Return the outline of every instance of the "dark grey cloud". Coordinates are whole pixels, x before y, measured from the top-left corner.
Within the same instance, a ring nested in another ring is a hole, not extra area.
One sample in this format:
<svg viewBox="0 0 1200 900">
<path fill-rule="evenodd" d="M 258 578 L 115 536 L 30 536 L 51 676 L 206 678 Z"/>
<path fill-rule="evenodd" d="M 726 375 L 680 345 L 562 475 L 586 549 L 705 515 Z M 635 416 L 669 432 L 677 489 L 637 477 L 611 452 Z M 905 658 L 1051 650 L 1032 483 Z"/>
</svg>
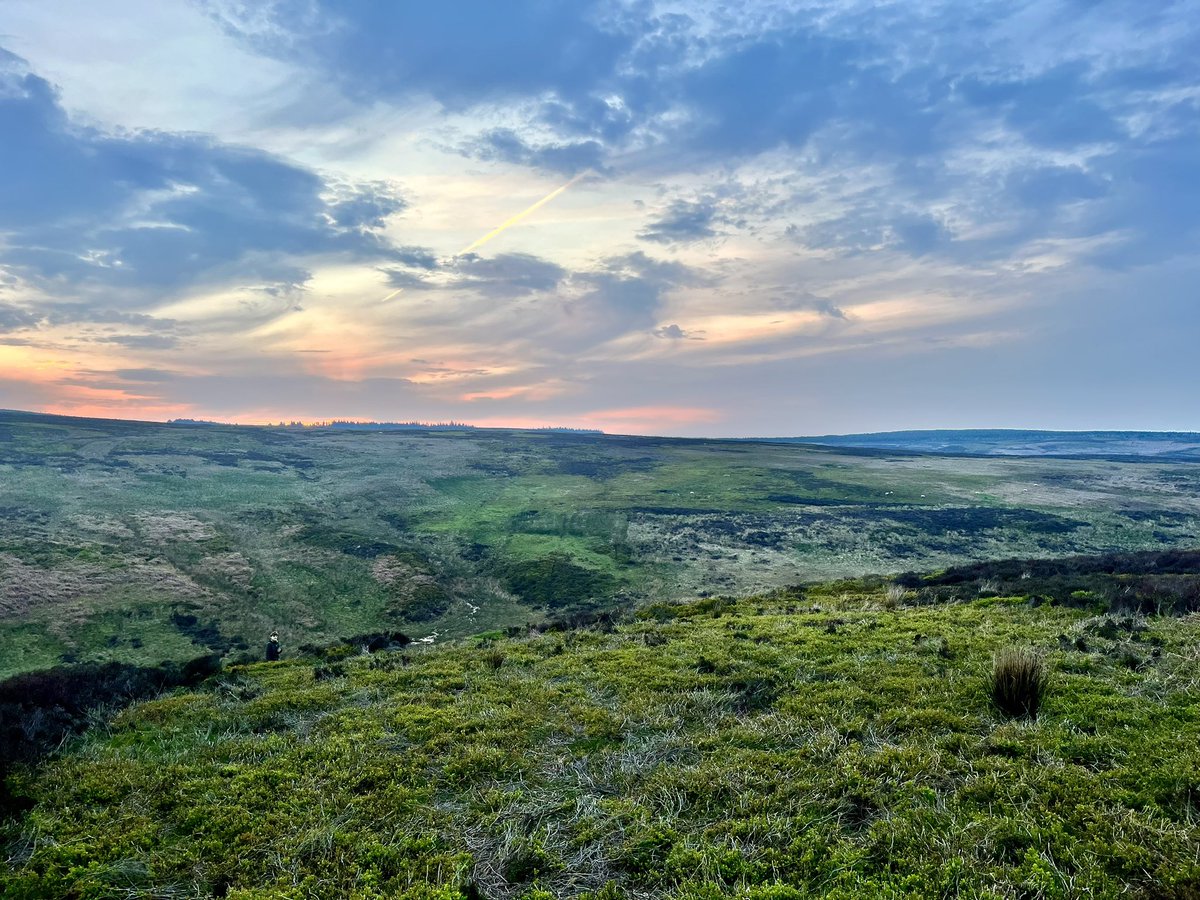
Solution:
<svg viewBox="0 0 1200 900">
<path fill-rule="evenodd" d="M 431 291 L 439 289 L 442 285 L 426 277 L 429 270 L 424 271 L 409 269 L 383 267 L 378 270 L 387 277 L 389 287 L 399 290 L 412 291 Z"/>
<path fill-rule="evenodd" d="M 469 291 L 483 300 L 504 302 L 505 315 L 497 318 L 495 302 L 446 308 L 445 321 L 472 334 L 472 329 L 487 328 L 488 337 L 498 342 L 509 340 L 531 343 L 550 355 L 574 353 L 631 331 L 652 329 L 658 322 L 662 298 L 674 288 L 707 283 L 704 273 L 675 261 L 655 259 L 640 251 L 601 259 L 588 269 L 572 271 L 533 255 L 516 253 L 482 257 L 471 254 L 443 262 L 435 271 L 392 268 L 384 269 L 392 286 L 416 293 L 434 294 L 450 299 Z"/>
<path fill-rule="evenodd" d="M 424 248 L 407 246 L 394 249 L 392 259 L 405 266 L 430 271 L 436 269 L 439 263 L 436 255 L 431 251 Z"/>
<path fill-rule="evenodd" d="M 561 266 L 531 254 L 519 253 L 504 253 L 490 257 L 468 254 L 439 262 L 429 253 L 418 248 L 406 248 L 400 260 L 409 264 L 409 268 L 382 268 L 391 286 L 400 289 L 420 291 L 477 291 L 491 297 L 509 299 L 554 290 L 567 276 L 567 271 Z"/>
<path fill-rule="evenodd" d="M 944 223 L 931 215 L 911 211 L 880 209 L 872 202 L 867 202 L 842 216 L 803 227 L 792 225 L 785 230 L 788 236 L 807 247 L 814 249 L 834 249 L 846 253 L 861 253 L 874 250 L 887 249 L 904 252 L 914 257 L 920 257 L 942 248 L 953 239 Z"/>
<path fill-rule="evenodd" d="M 72 122 L 63 110 L 54 89 L 11 53 L 0 54 L 0 218 L 0 228 L 7 232 L 0 263 L 29 282 L 68 291 L 101 285 L 130 305 L 184 285 L 220 281 L 290 286 L 309 277 L 292 259 L 310 253 L 335 253 L 354 259 L 387 258 L 392 249 L 377 232 L 386 217 L 404 208 L 404 201 L 387 185 L 329 185 L 315 173 L 259 150 L 227 145 L 202 136 L 147 132 L 110 134 Z"/>
<path fill-rule="evenodd" d="M 592 271 L 576 273 L 572 278 L 572 284 L 585 290 L 569 304 L 568 312 L 583 328 L 577 328 L 566 346 L 575 346 L 583 333 L 583 339 L 590 343 L 597 343 L 634 330 L 649 329 L 659 321 L 659 312 L 663 298 L 670 291 L 679 287 L 704 283 L 706 279 L 701 272 L 677 262 L 657 260 L 640 251 L 605 259 Z"/>
<path fill-rule="evenodd" d="M 702 284 L 709 279 L 701 272 L 676 260 L 665 260 L 652 257 L 641 251 L 637 251 L 607 258 L 598 265 L 595 277 L 616 277 L 650 282 L 663 287 Z"/>
<path fill-rule="evenodd" d="M 595 143 L 599 145 L 614 145 L 626 138 L 638 122 L 638 116 L 624 101 L 617 103 L 613 99 L 594 96 L 582 96 L 566 100 L 556 98 L 543 102 L 538 111 L 538 121 L 556 133 L 575 140 L 586 139 L 586 143 Z M 630 93 L 627 86 L 623 93 Z"/>
<path fill-rule="evenodd" d="M 278 0 L 264 9 L 250 9 L 251 16 L 240 16 L 225 3 L 206 3 L 226 28 L 264 52 L 308 66 L 314 64 L 334 75 L 347 95 L 368 99 L 429 94 L 450 109 L 462 109 L 485 100 L 552 93 L 568 97 L 588 93 L 611 77 L 618 62 L 633 44 L 634 36 L 610 3 L 594 0 L 557 3 L 540 0 L 461 0 L 453 5 L 363 0 Z M 270 20 L 267 28 L 258 27 L 264 15 Z"/>
<path fill-rule="evenodd" d="M 328 215 L 333 224 L 342 229 L 365 231 L 383 228 L 387 218 L 404 210 L 408 202 L 400 195 L 395 186 L 384 182 L 363 183 L 338 185 L 333 199 L 328 203 Z"/>
<path fill-rule="evenodd" d="M 455 267 L 466 285 L 486 289 L 489 294 L 501 296 L 518 296 L 526 294 L 553 290 L 567 277 L 567 271 L 558 265 L 530 254 L 518 253 L 508 253 L 490 257 L 470 255 L 456 259 Z"/>
<path fill-rule="evenodd" d="M 86 304 L 57 301 L 43 302 L 34 305 L 30 304 L 0 303 L 0 330 L 8 331 L 69 324 L 112 325 L 121 325 L 153 329 L 173 329 L 178 325 L 174 320 L 139 313 L 95 307 Z"/>
<path fill-rule="evenodd" d="M 806 291 L 783 286 L 771 298 L 771 306 L 776 309 L 793 311 L 800 310 L 809 310 L 832 318 L 846 319 L 846 312 L 829 299 L 814 295 Z"/>
<path fill-rule="evenodd" d="M 654 335 L 659 338 L 669 340 L 704 340 L 702 331 L 686 331 L 677 324 L 672 323 L 658 328 L 653 331 Z"/>
<path fill-rule="evenodd" d="M 658 218 L 651 221 L 638 237 L 643 240 L 664 244 L 685 243 L 714 238 L 720 233 L 713 227 L 725 220 L 719 213 L 717 203 L 711 198 L 696 200 L 677 199 L 671 202 L 663 213 Z"/>
<path fill-rule="evenodd" d="M 62 324 L 80 322 L 100 324 L 116 324 L 147 328 L 174 328 L 178 323 L 172 319 L 142 313 L 88 306 L 82 304 L 56 303 L 43 306 L 49 324 Z"/>
<path fill-rule="evenodd" d="M 604 171 L 605 147 L 598 140 L 587 140 L 572 142 L 551 142 L 536 144 L 528 142 L 510 129 L 493 129 L 463 146 L 462 150 L 466 155 L 485 160 L 501 161 L 543 170 L 573 175 L 590 169 Z"/>
<path fill-rule="evenodd" d="M 670 324 L 659 328 L 654 331 L 655 335 L 661 338 L 670 339 L 682 339 L 686 337 L 686 333 L 681 327 L 676 324 Z"/>
<path fill-rule="evenodd" d="M 5 332 L 33 327 L 39 323 L 42 317 L 25 307 L 12 304 L 0 303 L 0 332 Z"/>
<path fill-rule="evenodd" d="M 1102 106 L 1095 96 L 1098 87 L 1091 79 L 1089 69 L 1081 63 L 1058 67 L 1031 77 L 1005 78 L 990 80 L 975 76 L 962 79 L 956 86 L 957 93 L 971 105 L 1000 113 L 1004 122 L 1033 143 L 1057 149 L 1118 139 L 1124 136 L 1125 131 L 1111 111 Z"/>
</svg>

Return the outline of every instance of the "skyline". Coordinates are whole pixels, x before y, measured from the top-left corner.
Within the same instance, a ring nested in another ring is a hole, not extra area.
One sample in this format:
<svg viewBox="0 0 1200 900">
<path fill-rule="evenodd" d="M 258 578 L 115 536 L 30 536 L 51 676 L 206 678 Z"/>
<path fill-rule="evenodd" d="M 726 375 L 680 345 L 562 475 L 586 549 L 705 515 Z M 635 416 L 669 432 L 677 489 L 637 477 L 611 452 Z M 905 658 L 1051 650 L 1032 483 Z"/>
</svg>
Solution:
<svg viewBox="0 0 1200 900">
<path fill-rule="evenodd" d="M 676 2 L 466 3 L 435 10 L 375 2 L 117 2 L 95 6 L 7 0 L 0 13 L 0 407 L 129 419 L 193 418 L 248 423 L 301 420 L 454 420 L 482 426 L 595 428 L 613 432 L 715 437 L 820 434 L 926 428 L 1199 431 L 1194 350 L 1200 331 L 1200 148 L 1200 3 L 985 3 L 751 2 L 740 7 Z"/>
</svg>

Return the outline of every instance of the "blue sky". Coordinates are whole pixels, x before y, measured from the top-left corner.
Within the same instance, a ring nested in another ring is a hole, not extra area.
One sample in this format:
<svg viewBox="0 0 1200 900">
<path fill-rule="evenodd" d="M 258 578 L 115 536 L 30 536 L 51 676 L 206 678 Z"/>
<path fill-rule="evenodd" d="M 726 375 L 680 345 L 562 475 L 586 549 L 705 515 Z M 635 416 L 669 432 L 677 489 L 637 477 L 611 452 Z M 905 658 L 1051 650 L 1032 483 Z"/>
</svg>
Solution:
<svg viewBox="0 0 1200 900">
<path fill-rule="evenodd" d="M 1200 429 L 1200 301 L 1200 2 L 629 2 L 518 0 L 432 4 L 354 0 L 41 2 L 4 0 L 0 4 L 0 407 L 137 418 L 197 417 L 250 422 L 336 418 L 464 420 L 481 424 L 563 424 L 649 434 L 770 435 L 933 427 Z"/>
</svg>

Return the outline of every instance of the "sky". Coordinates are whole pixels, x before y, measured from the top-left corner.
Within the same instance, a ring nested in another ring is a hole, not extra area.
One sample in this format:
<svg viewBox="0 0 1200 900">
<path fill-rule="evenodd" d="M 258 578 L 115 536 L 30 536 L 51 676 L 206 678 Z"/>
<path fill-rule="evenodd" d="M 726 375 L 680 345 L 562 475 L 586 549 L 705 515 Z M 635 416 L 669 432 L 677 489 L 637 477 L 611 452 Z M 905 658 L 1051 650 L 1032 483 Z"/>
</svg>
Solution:
<svg viewBox="0 0 1200 900">
<path fill-rule="evenodd" d="M 633 434 L 772 436 L 945 427 L 1200 430 L 1200 1 L 959 0 L 462 0 L 437 4 L 390 0 L 0 0 L 0 408 L 134 419 L 461 421 L 484 426 L 572 426 Z"/>
</svg>

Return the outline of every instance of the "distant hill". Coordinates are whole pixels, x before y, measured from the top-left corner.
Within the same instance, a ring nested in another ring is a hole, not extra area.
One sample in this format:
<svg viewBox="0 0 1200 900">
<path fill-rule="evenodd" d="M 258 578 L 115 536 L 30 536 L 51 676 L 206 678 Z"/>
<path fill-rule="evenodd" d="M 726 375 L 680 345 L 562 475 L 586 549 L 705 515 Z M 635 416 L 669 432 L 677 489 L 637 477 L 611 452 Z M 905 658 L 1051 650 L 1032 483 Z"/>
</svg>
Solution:
<svg viewBox="0 0 1200 900">
<path fill-rule="evenodd" d="M 1058 431 L 979 429 L 975 430 L 922 430 L 768 439 L 774 442 L 819 444 L 829 446 L 957 455 L 1104 458 L 1153 458 L 1200 461 L 1200 433 L 1188 432 L 1096 431 Z"/>
</svg>

